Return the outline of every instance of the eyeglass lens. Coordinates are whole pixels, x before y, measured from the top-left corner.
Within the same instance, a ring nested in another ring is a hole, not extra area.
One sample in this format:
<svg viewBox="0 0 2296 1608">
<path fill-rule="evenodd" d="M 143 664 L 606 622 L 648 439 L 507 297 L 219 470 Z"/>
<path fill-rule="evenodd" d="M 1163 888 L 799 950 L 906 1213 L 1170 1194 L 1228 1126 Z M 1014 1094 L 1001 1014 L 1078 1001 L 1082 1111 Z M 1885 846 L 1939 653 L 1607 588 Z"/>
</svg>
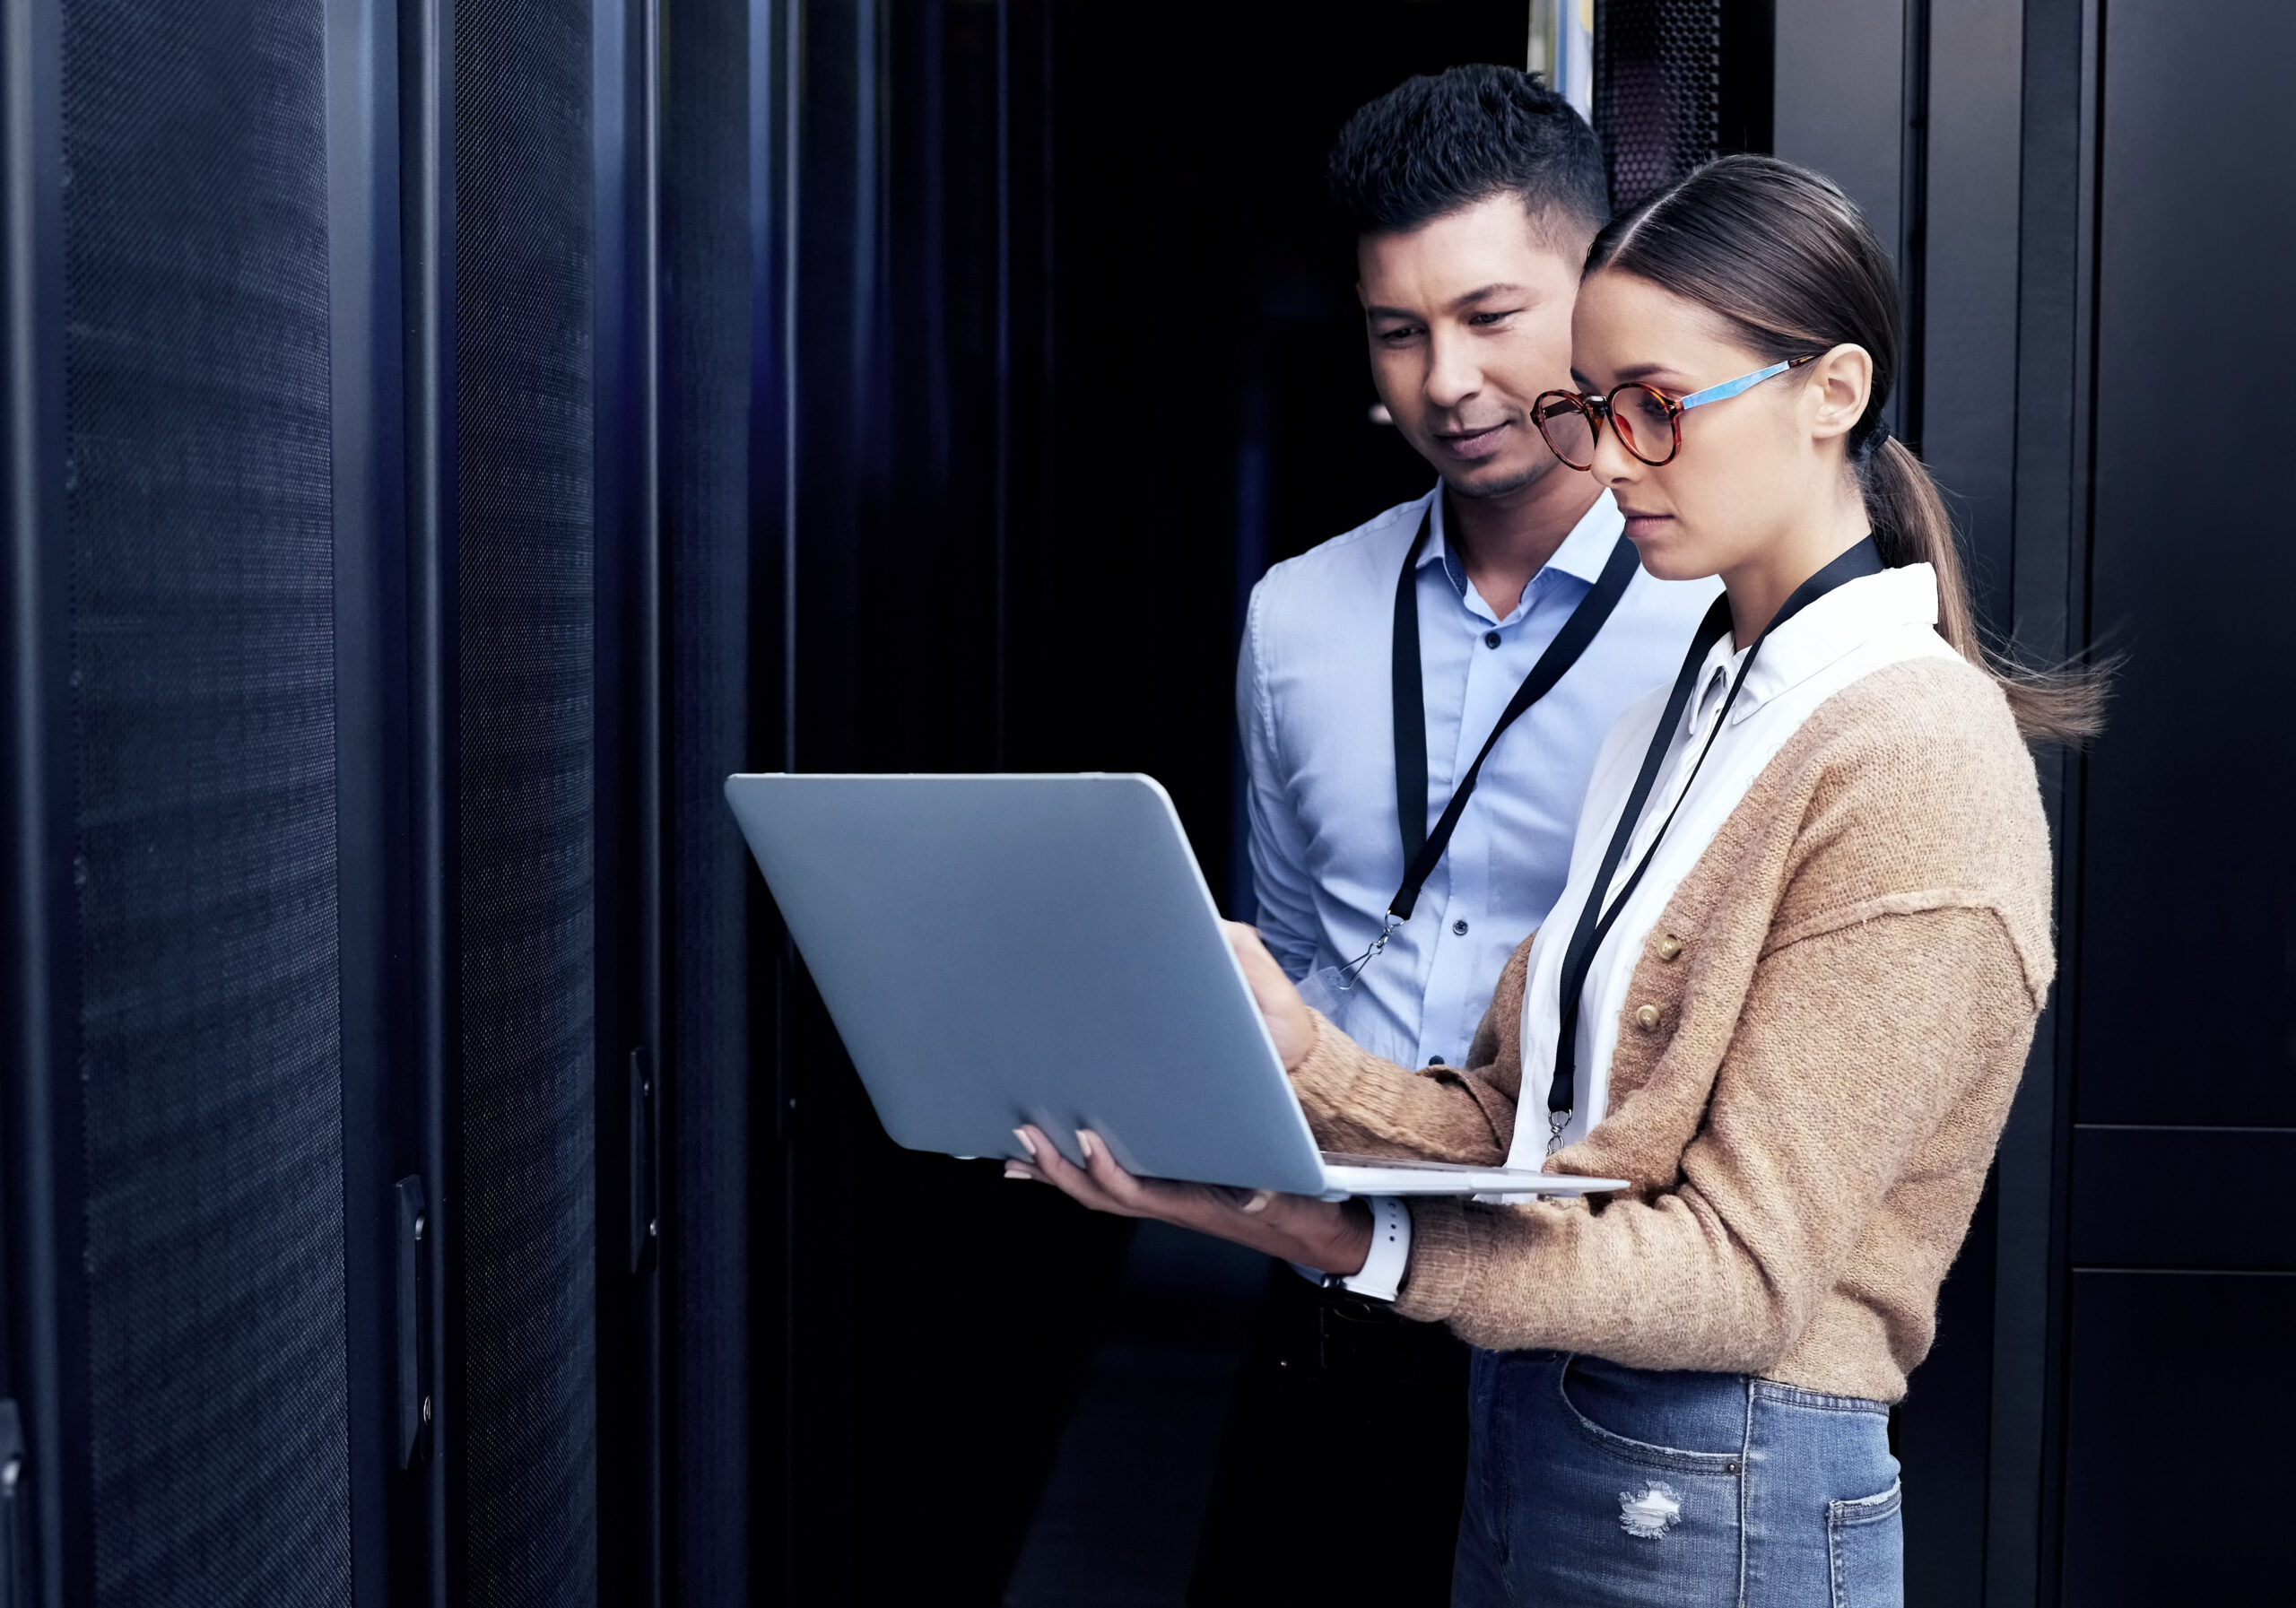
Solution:
<svg viewBox="0 0 2296 1608">
<path fill-rule="evenodd" d="M 1674 440 L 1672 411 L 1665 398 L 1655 390 L 1638 384 L 1627 384 L 1613 391 L 1610 398 L 1610 415 L 1624 446 L 1643 462 L 1655 465 L 1663 465 L 1674 455 Z"/>
<path fill-rule="evenodd" d="M 1559 392 L 1542 395 L 1535 407 L 1535 421 L 1551 449 L 1568 467 L 1580 471 L 1590 468 L 1594 460 L 1595 430 L 1593 416 L 1578 399 Z"/>
</svg>

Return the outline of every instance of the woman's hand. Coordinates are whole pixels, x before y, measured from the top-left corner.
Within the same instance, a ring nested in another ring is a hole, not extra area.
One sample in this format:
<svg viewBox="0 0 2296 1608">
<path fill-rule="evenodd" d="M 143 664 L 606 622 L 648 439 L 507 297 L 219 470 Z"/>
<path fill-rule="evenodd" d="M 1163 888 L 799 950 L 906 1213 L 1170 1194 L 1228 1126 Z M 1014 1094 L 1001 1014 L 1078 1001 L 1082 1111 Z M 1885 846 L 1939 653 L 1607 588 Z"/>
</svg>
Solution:
<svg viewBox="0 0 2296 1608">
<path fill-rule="evenodd" d="M 1238 922 L 1222 923 L 1287 1072 L 1296 1069 L 1312 1047 L 1316 1030 L 1309 1008 L 1298 990 L 1269 952 L 1257 929 Z"/>
<path fill-rule="evenodd" d="M 1204 1232 L 1320 1271 L 1345 1275 L 1361 1271 L 1371 1247 L 1372 1224 L 1369 1209 L 1360 1201 L 1333 1202 L 1269 1191 L 1134 1178 L 1124 1170 L 1090 1132 L 1080 1132 L 1077 1139 L 1088 1160 L 1083 1169 L 1071 1164 L 1040 1130 L 1028 1125 L 1015 1131 L 1032 1161 L 1007 1161 L 1005 1176 L 1049 1183 L 1090 1209 L 1125 1216 L 1151 1218 Z"/>
</svg>

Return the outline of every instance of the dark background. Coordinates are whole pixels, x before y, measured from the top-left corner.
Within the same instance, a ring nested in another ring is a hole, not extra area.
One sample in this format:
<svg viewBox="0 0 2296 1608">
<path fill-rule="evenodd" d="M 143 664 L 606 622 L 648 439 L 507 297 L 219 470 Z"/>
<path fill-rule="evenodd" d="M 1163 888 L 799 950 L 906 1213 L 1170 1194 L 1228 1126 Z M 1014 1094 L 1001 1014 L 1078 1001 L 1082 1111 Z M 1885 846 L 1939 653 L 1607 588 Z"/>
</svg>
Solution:
<svg viewBox="0 0 2296 1608">
<path fill-rule="evenodd" d="M 1122 7 L 1040 0 L 0 0 L 0 1604 L 1118 1602 L 1125 1558 L 1171 1566 L 1201 1459 L 1257 1270 L 883 1140 L 717 795 L 732 769 L 1147 769 L 1171 788 L 1212 883 L 1242 913 L 1230 682 L 1242 598 L 1264 568 L 1426 488 L 1427 472 L 1370 408 L 1349 244 L 1323 211 L 1321 157 L 1346 112 L 1412 71 L 1525 56 L 1521 0 Z M 2296 223 L 2273 113 L 2292 23 L 2266 0 L 1601 0 L 1596 112 L 1622 203 L 1719 149 L 1771 149 L 1839 178 L 1899 254 L 1910 343 L 1895 421 L 1948 487 L 1988 629 L 2044 663 L 2104 643 L 2130 656 L 2109 733 L 2089 758 L 2042 757 L 2060 864 L 2060 981 L 1926 1364 L 1893 1424 L 1908 1479 L 1909 1601 L 2015 1607 L 2271 1597 L 2269 1453 L 2295 1435 L 2296 1248 L 2280 1181 L 2296 1174 L 2296 870 L 2285 840 L 2292 530 L 2260 414 L 2296 341 L 2280 290 Z"/>
</svg>

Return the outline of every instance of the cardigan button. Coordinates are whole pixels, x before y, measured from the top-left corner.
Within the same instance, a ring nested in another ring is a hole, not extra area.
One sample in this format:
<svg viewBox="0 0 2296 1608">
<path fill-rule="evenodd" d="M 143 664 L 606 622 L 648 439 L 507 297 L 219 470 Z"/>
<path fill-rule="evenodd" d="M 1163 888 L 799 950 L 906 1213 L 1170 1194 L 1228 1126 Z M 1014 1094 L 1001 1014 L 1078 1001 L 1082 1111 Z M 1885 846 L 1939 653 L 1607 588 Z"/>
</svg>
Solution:
<svg viewBox="0 0 2296 1608">
<path fill-rule="evenodd" d="M 1662 961 L 1672 961 L 1681 954 L 1683 947 L 1682 941 L 1672 934 L 1661 935 L 1655 947 L 1656 953 Z"/>
<path fill-rule="evenodd" d="M 1633 1013 L 1633 1020 L 1640 1030 L 1647 1032 L 1656 1031 L 1662 1023 L 1662 1012 L 1656 1004 L 1645 1004 L 1636 1008 Z"/>
</svg>

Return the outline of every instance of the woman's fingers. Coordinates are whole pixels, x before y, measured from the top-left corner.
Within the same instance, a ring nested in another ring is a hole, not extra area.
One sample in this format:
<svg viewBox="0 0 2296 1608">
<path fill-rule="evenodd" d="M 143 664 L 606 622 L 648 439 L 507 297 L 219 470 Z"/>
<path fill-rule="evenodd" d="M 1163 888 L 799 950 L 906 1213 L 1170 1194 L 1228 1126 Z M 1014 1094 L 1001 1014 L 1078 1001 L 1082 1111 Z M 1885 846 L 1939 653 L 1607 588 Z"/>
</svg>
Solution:
<svg viewBox="0 0 2296 1608">
<path fill-rule="evenodd" d="M 1016 1130 L 1034 1159 L 1029 1169 L 1034 1175 L 1093 1210 L 1125 1215 L 1138 1215 L 1142 1213 L 1108 1192 L 1091 1173 L 1070 1163 L 1048 1136 L 1031 1125 Z"/>
<path fill-rule="evenodd" d="M 1311 1048 L 1315 1030 L 1312 1019 L 1295 986 L 1269 952 L 1257 929 L 1236 922 L 1222 924 L 1286 1070 L 1298 1066 Z"/>
<path fill-rule="evenodd" d="M 1079 1130 L 1076 1144 L 1086 1159 L 1082 1169 L 1072 1163 L 1041 1131 L 1028 1126 L 1018 1131 L 1036 1159 L 1025 1170 L 1093 1210 L 1133 1217 L 1152 1217 L 1184 1226 L 1218 1230 L 1218 1221 L 1231 1211 L 1262 1209 L 1245 1205 L 1246 1199 L 1268 1192 L 1233 1192 L 1205 1186 L 1136 1178 L 1117 1162 L 1105 1143 L 1089 1130 Z"/>
<path fill-rule="evenodd" d="M 1276 1192 L 1133 1177 L 1119 1164 L 1096 1134 L 1080 1130 L 1076 1143 L 1085 1160 L 1081 1167 L 1068 1160 L 1041 1131 L 1030 1125 L 1016 1131 L 1034 1160 L 1007 1162 L 1007 1176 L 1031 1178 L 1051 1185 L 1091 1210 L 1135 1218 L 1150 1218 L 1225 1238 L 1275 1256 L 1318 1265 L 1339 1229 L 1343 1208 L 1327 1202 L 1280 1195 Z"/>
<path fill-rule="evenodd" d="M 1080 1130 L 1077 1142 L 1086 1159 L 1086 1172 L 1091 1182 L 1109 1197 L 1125 1204 L 1129 1209 L 1141 1210 L 1147 1208 L 1149 1189 L 1118 1164 L 1105 1144 L 1090 1130 Z"/>
</svg>

